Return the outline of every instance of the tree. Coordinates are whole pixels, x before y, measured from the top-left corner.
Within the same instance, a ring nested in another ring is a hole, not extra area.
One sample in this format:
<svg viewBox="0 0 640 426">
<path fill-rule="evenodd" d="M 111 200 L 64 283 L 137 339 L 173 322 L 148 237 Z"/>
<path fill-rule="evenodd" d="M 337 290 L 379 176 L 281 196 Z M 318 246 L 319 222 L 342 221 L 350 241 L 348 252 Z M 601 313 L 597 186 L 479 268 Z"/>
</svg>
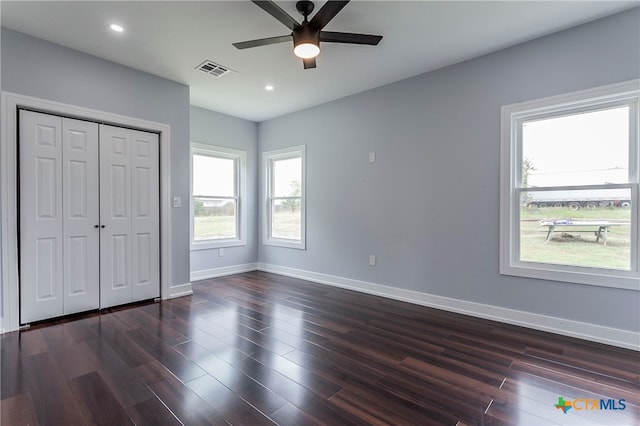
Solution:
<svg viewBox="0 0 640 426">
<path fill-rule="evenodd" d="M 193 203 L 194 215 L 196 217 L 200 217 L 205 215 L 205 207 L 204 209 L 203 201 L 199 199 L 194 199 Z"/>
<path fill-rule="evenodd" d="M 532 170 L 533 171 L 537 170 L 530 159 L 526 158 L 525 158 L 522 163 L 522 185 L 524 188 L 528 188 L 528 182 L 529 174 Z"/>
<path fill-rule="evenodd" d="M 289 209 L 294 213 L 300 206 L 300 200 L 295 198 L 290 198 L 285 200 L 284 200 L 282 204 L 285 208 Z M 301 193 L 301 186 L 300 182 L 296 181 L 292 181 L 290 184 L 290 195 L 288 196 L 295 197 L 300 197 Z"/>
</svg>

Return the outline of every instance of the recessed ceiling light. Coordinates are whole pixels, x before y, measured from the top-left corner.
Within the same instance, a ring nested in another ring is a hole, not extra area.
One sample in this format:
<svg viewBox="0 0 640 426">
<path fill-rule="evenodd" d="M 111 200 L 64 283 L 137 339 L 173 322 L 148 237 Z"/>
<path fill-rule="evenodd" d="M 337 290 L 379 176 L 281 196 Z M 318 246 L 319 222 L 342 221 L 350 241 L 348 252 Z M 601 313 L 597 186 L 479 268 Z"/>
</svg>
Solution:
<svg viewBox="0 0 640 426">
<path fill-rule="evenodd" d="M 265 90 L 269 91 L 273 91 L 274 90 L 274 86 L 269 84 L 265 86 Z"/>
<path fill-rule="evenodd" d="M 121 25 L 115 24 L 110 24 L 109 26 L 111 30 L 115 31 L 116 32 L 123 32 L 124 30 L 124 29 Z"/>
</svg>

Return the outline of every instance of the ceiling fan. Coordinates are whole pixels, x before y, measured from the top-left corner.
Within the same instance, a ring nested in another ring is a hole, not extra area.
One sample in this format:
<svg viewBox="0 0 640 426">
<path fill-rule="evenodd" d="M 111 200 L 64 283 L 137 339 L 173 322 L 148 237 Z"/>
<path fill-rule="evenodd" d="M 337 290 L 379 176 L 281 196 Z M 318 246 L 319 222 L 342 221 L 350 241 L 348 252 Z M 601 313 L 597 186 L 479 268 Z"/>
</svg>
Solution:
<svg viewBox="0 0 640 426">
<path fill-rule="evenodd" d="M 316 68 L 316 56 L 320 53 L 319 42 L 328 42 L 367 45 L 377 45 L 383 37 L 376 35 L 336 32 L 322 30 L 350 1 L 327 1 L 324 5 L 314 16 L 311 21 L 307 20 L 308 15 L 312 13 L 315 5 L 310 1 L 298 1 L 295 8 L 304 18 L 302 24 L 298 22 L 272 1 L 251 1 L 292 30 L 292 34 L 247 41 L 232 44 L 238 49 L 243 49 L 285 42 L 293 40 L 295 55 L 303 59 L 304 69 Z"/>
</svg>

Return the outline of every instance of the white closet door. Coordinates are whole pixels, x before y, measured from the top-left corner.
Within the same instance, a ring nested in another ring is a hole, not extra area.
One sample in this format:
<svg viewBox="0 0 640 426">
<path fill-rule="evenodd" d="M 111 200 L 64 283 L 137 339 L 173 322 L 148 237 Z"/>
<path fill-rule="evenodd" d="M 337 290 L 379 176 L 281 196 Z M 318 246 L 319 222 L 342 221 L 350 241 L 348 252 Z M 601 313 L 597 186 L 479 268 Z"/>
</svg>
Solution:
<svg viewBox="0 0 640 426">
<path fill-rule="evenodd" d="M 62 204 L 62 118 L 29 111 L 20 111 L 19 118 L 20 140 L 19 144 L 20 190 L 20 294 L 21 305 L 20 322 L 26 323 L 56 316 L 63 315 L 63 244 L 62 225 L 63 221 Z"/>
<path fill-rule="evenodd" d="M 100 125 L 100 162 L 101 226 L 100 260 L 101 264 L 101 308 L 159 296 L 159 252 L 158 193 L 159 189 L 158 172 L 158 135 L 105 125 Z"/>
<path fill-rule="evenodd" d="M 159 138 L 157 134 L 147 132 L 133 131 L 132 162 L 132 251 L 133 258 L 132 267 L 132 278 L 133 282 L 132 299 L 136 301 L 159 297 L 159 170 Z"/>
<path fill-rule="evenodd" d="M 64 301 L 64 313 L 69 314 L 99 308 L 99 197 L 98 174 L 98 124 L 89 122 L 65 118 L 63 122 L 63 177 L 62 181 L 63 205 Z"/>
<path fill-rule="evenodd" d="M 101 198 L 100 211 L 101 232 L 100 243 L 100 278 L 101 308 L 108 307 L 130 302 L 131 298 L 131 196 L 131 131 L 126 129 L 100 125 L 100 194 Z"/>
</svg>

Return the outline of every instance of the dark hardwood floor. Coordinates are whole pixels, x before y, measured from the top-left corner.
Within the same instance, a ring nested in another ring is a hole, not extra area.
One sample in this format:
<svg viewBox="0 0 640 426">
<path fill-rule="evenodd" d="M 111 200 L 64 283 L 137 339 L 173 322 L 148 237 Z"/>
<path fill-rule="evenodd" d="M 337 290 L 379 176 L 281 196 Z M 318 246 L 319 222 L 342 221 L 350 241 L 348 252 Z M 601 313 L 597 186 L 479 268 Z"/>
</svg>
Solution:
<svg viewBox="0 0 640 426">
<path fill-rule="evenodd" d="M 255 272 L 194 283 L 194 296 L 93 314 L 37 326 L 25 331 L 6 334 L 1 338 L 1 425 L 227 425 L 351 425 L 438 425 L 521 425 L 593 425 L 640 424 L 640 353 L 436 310 L 261 272 Z M 575 404 L 566 414 L 555 407 L 560 397 Z M 588 409 L 604 400 L 604 409 Z"/>
</svg>

